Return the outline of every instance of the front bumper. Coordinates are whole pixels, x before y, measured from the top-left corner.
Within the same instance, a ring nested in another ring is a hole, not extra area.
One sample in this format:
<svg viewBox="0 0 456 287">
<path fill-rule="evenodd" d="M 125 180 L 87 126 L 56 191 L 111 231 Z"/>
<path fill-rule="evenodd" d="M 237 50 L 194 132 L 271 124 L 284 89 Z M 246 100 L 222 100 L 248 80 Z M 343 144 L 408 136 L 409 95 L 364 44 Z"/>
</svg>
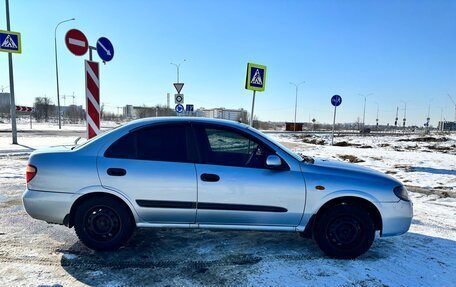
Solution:
<svg viewBox="0 0 456 287">
<path fill-rule="evenodd" d="M 49 192 L 43 191 L 39 191 L 31 190 L 27 189 L 22 196 L 23 204 L 27 213 L 32 217 L 36 219 L 43 220 L 49 223 L 63 224 L 65 216 L 70 213 L 71 207 L 75 199 L 74 194 L 70 193 Z"/>
<path fill-rule="evenodd" d="M 385 237 L 403 234 L 409 230 L 413 216 L 413 203 L 410 201 L 399 200 L 398 202 L 392 203 L 382 203 L 382 207 L 381 211 L 382 215 L 382 232 L 381 236 Z"/>
</svg>

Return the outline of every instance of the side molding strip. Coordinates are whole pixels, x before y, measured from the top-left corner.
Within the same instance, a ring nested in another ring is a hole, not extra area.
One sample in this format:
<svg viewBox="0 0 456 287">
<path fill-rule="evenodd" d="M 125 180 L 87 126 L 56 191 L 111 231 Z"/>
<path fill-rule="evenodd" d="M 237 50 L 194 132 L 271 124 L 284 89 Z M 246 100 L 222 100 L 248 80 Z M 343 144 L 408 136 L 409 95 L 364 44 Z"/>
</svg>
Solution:
<svg viewBox="0 0 456 287">
<path fill-rule="evenodd" d="M 266 212 L 276 212 L 283 213 L 288 211 L 286 208 L 274 206 L 253 205 L 233 204 L 211 203 L 207 203 L 201 202 L 197 204 L 196 202 L 178 201 L 165 201 L 143 200 L 136 200 L 137 204 L 142 207 L 155 208 L 165 208 L 188 209 L 213 210 L 245 211 Z"/>
</svg>

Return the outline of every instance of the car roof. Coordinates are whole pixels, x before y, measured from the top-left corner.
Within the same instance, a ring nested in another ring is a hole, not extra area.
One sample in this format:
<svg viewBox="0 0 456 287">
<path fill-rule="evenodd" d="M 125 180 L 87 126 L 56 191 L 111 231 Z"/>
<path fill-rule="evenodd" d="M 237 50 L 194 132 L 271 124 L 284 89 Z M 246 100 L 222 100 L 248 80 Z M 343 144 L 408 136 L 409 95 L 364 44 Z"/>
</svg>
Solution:
<svg viewBox="0 0 456 287">
<path fill-rule="evenodd" d="M 230 126 L 238 128 L 247 128 L 248 126 L 244 124 L 229 120 L 218 119 L 198 117 L 179 117 L 154 117 L 144 118 L 132 121 L 127 125 L 134 125 L 138 127 L 141 126 L 150 124 L 163 123 L 193 122 L 202 123 L 217 124 L 226 126 Z"/>
</svg>

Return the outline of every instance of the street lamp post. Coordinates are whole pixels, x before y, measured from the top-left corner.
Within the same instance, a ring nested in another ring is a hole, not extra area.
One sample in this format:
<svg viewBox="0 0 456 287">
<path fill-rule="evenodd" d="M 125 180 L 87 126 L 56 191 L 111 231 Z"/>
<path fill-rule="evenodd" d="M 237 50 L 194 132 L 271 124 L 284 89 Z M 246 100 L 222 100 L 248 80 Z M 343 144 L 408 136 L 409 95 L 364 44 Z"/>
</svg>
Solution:
<svg viewBox="0 0 456 287">
<path fill-rule="evenodd" d="M 305 83 L 305 81 L 303 81 L 297 84 L 292 82 L 290 82 L 290 84 L 295 86 L 295 104 L 294 121 L 294 131 L 296 131 L 296 125 L 297 109 L 297 105 L 298 93 L 298 89 L 300 85 Z"/>
<path fill-rule="evenodd" d="M 377 106 L 376 121 L 376 129 L 378 132 L 379 120 L 379 103 L 375 102 L 375 103 Z"/>
<path fill-rule="evenodd" d="M 185 59 L 180 63 L 179 64 L 171 63 L 169 64 L 176 66 L 177 72 L 177 83 L 179 83 L 179 75 L 180 65 L 184 62 L 186 62 L 186 59 Z"/>
<path fill-rule="evenodd" d="M 433 98 L 429 100 L 428 107 L 428 111 L 426 121 L 426 128 L 429 133 L 430 130 L 430 125 L 429 127 L 430 121 L 430 115 L 431 103 L 433 100 Z"/>
<path fill-rule="evenodd" d="M 58 66 L 57 46 L 56 34 L 58 26 L 61 24 L 66 22 L 75 20 L 75 18 L 71 18 L 60 22 L 56 25 L 55 30 L 54 37 L 55 47 L 55 54 L 56 74 L 56 80 L 57 92 L 58 112 L 58 119 L 59 129 L 61 129 L 61 109 L 60 104 L 59 85 Z"/>
<path fill-rule="evenodd" d="M 407 102 L 403 101 L 400 102 L 404 103 L 404 112 L 403 123 L 403 127 L 405 130 L 406 120 L 406 116 L 407 106 Z"/>
<path fill-rule="evenodd" d="M 373 94 L 371 93 L 367 95 L 362 94 L 358 94 L 363 97 L 364 97 L 364 102 L 363 117 L 363 132 L 364 134 L 365 124 L 365 119 L 366 105 L 367 97 L 368 97 Z"/>
</svg>

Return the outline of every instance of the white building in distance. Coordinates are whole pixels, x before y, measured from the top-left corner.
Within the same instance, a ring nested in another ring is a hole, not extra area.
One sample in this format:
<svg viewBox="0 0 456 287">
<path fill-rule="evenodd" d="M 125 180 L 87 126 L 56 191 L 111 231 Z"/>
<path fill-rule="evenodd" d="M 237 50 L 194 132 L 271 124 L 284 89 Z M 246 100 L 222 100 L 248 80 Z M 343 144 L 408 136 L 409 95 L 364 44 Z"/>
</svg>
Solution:
<svg viewBox="0 0 456 287">
<path fill-rule="evenodd" d="M 0 106 L 10 106 L 10 93 L 0 93 Z"/>
<path fill-rule="evenodd" d="M 241 108 L 242 109 L 228 109 L 221 107 L 223 108 L 215 108 L 209 109 L 201 108 L 197 110 L 196 111 L 196 116 L 199 117 L 213 118 L 220 119 L 224 119 L 234 121 L 246 122 L 248 120 L 247 117 L 247 111 Z"/>
</svg>

